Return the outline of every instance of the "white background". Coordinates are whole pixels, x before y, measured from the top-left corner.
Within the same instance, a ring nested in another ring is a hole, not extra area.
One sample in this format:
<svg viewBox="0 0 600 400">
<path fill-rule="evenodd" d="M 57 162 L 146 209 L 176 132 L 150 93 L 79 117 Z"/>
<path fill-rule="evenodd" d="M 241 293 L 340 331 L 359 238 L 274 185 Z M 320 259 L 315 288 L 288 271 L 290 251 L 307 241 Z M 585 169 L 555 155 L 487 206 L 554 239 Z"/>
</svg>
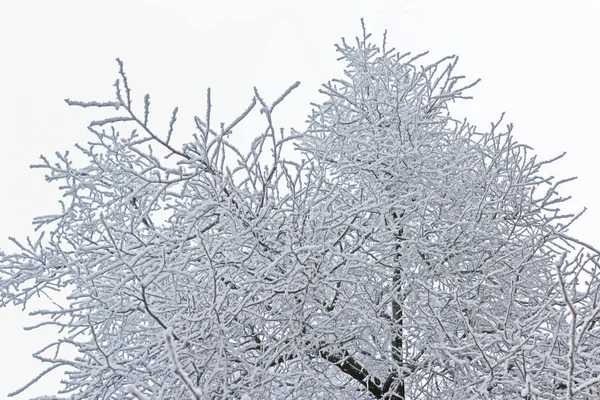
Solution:
<svg viewBox="0 0 600 400">
<path fill-rule="evenodd" d="M 13 250 L 6 237 L 32 234 L 31 218 L 56 211 L 59 196 L 56 187 L 44 182 L 42 171 L 27 168 L 42 154 L 50 155 L 87 141 L 86 123 L 101 116 L 93 111 L 67 107 L 63 100 L 68 97 L 81 100 L 113 100 L 116 71 L 115 57 L 122 57 L 138 106 L 146 92 L 152 93 L 152 121 L 158 129 L 166 129 L 172 106 L 180 106 L 179 140 L 192 134 L 191 115 L 204 113 L 206 87 L 212 87 L 215 119 L 231 121 L 248 105 L 255 85 L 270 102 L 297 79 L 303 82 L 274 116 L 276 125 L 301 129 L 311 101 L 319 101 L 319 84 L 342 75 L 343 64 L 339 63 L 333 45 L 343 36 L 350 39 L 361 33 L 360 18 L 364 17 L 368 28 L 378 41 L 384 29 L 388 29 L 388 43 L 402 52 L 430 51 L 430 60 L 457 53 L 461 58 L 457 71 L 471 80 L 482 78 L 482 82 L 470 92 L 476 98 L 455 106 L 455 113 L 477 123 L 482 129 L 506 111 L 506 122 L 514 122 L 517 141 L 531 145 L 543 158 L 567 152 L 567 156 L 547 172 L 561 177 L 578 176 L 579 180 L 562 189 L 573 196 L 572 209 L 589 208 L 572 233 L 599 247 L 600 206 L 596 200 L 598 185 L 600 93 L 599 69 L 600 1 L 506 1 L 418 0 L 268 1 L 54 1 L 0 0 L 0 249 Z M 51 334 L 22 331 L 33 320 L 17 308 L 0 309 L 0 399 L 40 372 L 44 368 L 29 355 L 49 340 Z M 56 392 L 61 373 L 46 376 L 40 384 L 17 398 L 22 399 Z"/>
</svg>

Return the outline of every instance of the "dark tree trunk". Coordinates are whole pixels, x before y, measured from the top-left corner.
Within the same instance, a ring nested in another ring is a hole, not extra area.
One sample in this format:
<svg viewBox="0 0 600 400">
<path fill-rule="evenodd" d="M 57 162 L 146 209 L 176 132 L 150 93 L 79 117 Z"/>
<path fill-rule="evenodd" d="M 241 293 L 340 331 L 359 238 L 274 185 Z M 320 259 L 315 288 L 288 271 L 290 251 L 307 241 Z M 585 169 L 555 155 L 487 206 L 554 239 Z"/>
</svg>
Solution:
<svg viewBox="0 0 600 400">
<path fill-rule="evenodd" d="M 386 383 L 390 400 L 406 400 L 405 393 L 404 368 L 404 355 L 403 350 L 404 346 L 403 333 L 403 301 L 402 284 L 403 274 L 400 257 L 401 256 L 403 236 L 403 229 L 400 227 L 395 235 L 396 265 L 393 276 L 393 289 L 395 293 L 392 303 L 392 317 L 394 334 L 391 342 L 392 348 L 392 357 L 396 364 L 397 372 L 393 372 L 387 380 Z M 394 212 L 393 215 L 394 220 L 397 224 L 401 216 Z"/>
</svg>

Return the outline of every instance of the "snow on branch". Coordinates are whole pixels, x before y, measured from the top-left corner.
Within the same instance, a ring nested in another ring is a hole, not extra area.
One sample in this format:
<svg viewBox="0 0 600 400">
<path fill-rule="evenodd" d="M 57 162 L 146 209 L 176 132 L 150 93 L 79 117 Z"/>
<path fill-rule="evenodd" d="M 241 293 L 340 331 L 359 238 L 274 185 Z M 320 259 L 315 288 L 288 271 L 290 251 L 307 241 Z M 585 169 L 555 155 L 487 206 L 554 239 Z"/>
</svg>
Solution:
<svg viewBox="0 0 600 400">
<path fill-rule="evenodd" d="M 512 125 L 495 120 L 487 132 L 452 117 L 451 102 L 469 97 L 470 84 L 459 72 L 458 57 L 450 56 L 420 67 L 424 54 L 402 54 L 376 43 L 362 22 L 362 36 L 335 46 L 345 69 L 321 87 L 322 100 L 313 104 L 305 131 L 280 129 L 272 116 L 299 85 L 294 82 L 273 101 L 254 88 L 248 106 L 225 122 L 214 122 L 212 92 L 207 90 L 205 111 L 194 119 L 197 131 L 186 138 L 179 127 L 179 106 L 158 125 L 147 93 L 135 109 L 137 98 L 119 58 L 114 101 L 66 101 L 70 106 L 102 108 L 111 114 L 89 124 L 87 145 L 76 145 L 79 158 L 62 151 L 32 167 L 42 169 L 63 195 L 58 210 L 34 219 L 37 239 L 16 240 L 16 253 L 0 252 L 0 305 L 17 304 L 26 307 L 36 295 L 50 299 L 48 307 L 33 312 L 39 319 L 30 328 L 53 325 L 62 337 L 33 355 L 51 366 L 12 396 L 24 391 L 49 371 L 68 365 L 62 395 L 74 400 L 101 399 L 377 399 L 596 398 L 600 390 L 600 251 L 569 232 L 582 213 L 567 213 L 569 197 L 561 193 L 567 180 L 547 175 L 544 169 L 558 158 L 539 161 L 530 147 L 517 142 Z M 252 113 L 262 115 L 263 127 L 237 136 Z M 59 352 L 68 344 L 78 355 L 69 361 Z"/>
</svg>

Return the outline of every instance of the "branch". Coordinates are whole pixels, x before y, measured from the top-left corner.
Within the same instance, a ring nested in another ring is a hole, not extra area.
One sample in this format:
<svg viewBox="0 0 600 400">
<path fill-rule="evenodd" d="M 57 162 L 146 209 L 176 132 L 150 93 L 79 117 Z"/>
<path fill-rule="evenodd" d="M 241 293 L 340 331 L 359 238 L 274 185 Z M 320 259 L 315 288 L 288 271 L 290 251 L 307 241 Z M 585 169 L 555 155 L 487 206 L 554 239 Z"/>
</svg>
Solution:
<svg viewBox="0 0 600 400">
<path fill-rule="evenodd" d="M 173 341 L 174 335 L 171 329 L 167 329 L 165 336 L 166 341 L 170 359 L 173 365 L 173 370 L 176 375 L 181 379 L 192 394 L 195 400 L 202 400 L 202 393 L 197 390 L 194 386 L 190 378 L 181 367 L 176 352 Z"/>
<path fill-rule="evenodd" d="M 63 366 L 63 364 L 54 364 L 43 371 L 25 385 L 19 389 L 15 391 L 8 394 L 9 398 L 17 395 L 21 393 L 27 389 L 32 385 L 40 380 L 40 379 L 53 370 L 61 366 Z"/>
<path fill-rule="evenodd" d="M 143 285 L 142 284 L 141 289 L 142 299 L 145 307 L 148 313 L 163 329 L 168 330 L 168 327 L 152 312 L 148 303 L 146 295 L 145 286 Z M 180 340 L 179 339 L 175 333 L 171 332 L 170 335 L 172 335 L 176 340 Z"/>
<path fill-rule="evenodd" d="M 68 98 L 64 100 L 69 106 L 78 106 L 83 108 L 90 107 L 100 107 L 98 108 L 107 107 L 113 107 L 118 110 L 120 107 L 120 103 L 118 102 L 109 102 L 87 101 L 81 101 L 73 100 L 69 98 Z"/>
<path fill-rule="evenodd" d="M 567 284 L 562 273 L 565 272 L 568 265 L 566 262 L 566 253 L 564 253 L 556 263 L 555 266 L 560 285 L 560 288 L 565 302 L 568 308 L 572 318 L 570 322 L 569 343 L 568 360 L 569 364 L 567 374 L 567 394 L 569 399 L 573 399 L 574 393 L 575 360 L 577 349 L 576 350 L 577 342 L 577 321 L 578 313 L 567 291 Z M 563 270 L 563 264 L 565 265 Z"/>
<path fill-rule="evenodd" d="M 341 356 L 334 354 L 322 349 L 323 350 L 319 350 L 319 356 L 333 364 L 344 373 L 353 378 L 362 385 L 374 396 L 378 399 L 382 398 L 381 380 L 375 377 L 371 378 L 371 375 L 368 370 L 364 367 L 355 359 L 348 354 L 347 350 L 343 350 Z"/>
</svg>

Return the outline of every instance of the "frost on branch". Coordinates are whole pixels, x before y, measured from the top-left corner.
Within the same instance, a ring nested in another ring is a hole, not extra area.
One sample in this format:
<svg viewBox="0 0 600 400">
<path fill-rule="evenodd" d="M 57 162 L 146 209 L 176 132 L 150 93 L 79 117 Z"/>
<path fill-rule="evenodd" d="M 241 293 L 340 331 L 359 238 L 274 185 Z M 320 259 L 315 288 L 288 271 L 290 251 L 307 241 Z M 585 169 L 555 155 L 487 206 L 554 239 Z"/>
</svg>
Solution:
<svg viewBox="0 0 600 400">
<path fill-rule="evenodd" d="M 217 128 L 211 118 L 211 94 L 208 90 L 206 114 L 195 118 L 197 133 L 181 148 L 176 145 L 178 107 L 171 114 L 166 132 L 156 131 L 150 120 L 150 95 L 144 97 L 139 111 L 120 59 L 115 101 L 67 101 L 71 106 L 113 108 L 116 114 L 90 124 L 90 145 L 77 147 L 89 160 L 78 167 L 66 152 L 33 167 L 46 169 L 48 181 L 58 181 L 65 196 L 59 213 L 33 221 L 46 237 L 20 244 L 20 252 L 1 256 L 0 269 L 1 304 L 26 304 L 30 297 L 60 291 L 69 295 L 67 307 L 37 311 L 62 329 L 62 337 L 34 356 L 67 374 L 62 395 L 74 399 L 411 399 L 583 399 L 597 397 L 600 387 L 598 352 L 598 250 L 568 235 L 570 224 L 580 216 L 560 211 L 565 199 L 557 193 L 565 181 L 543 176 L 544 161 L 537 160 L 530 148 L 517 142 L 500 118 L 487 132 L 451 117 L 449 104 L 467 97 L 471 84 L 455 73 L 457 57 L 448 57 L 422 68 L 416 65 L 422 59 L 374 45 L 365 31 L 353 44 L 343 41 L 337 48 L 345 65 L 345 77 L 323 85 L 324 102 L 315 104 L 305 133 L 278 131 L 271 120 L 277 106 L 299 85 L 295 82 L 275 100 L 263 98 L 257 88 L 242 114 Z M 247 115 L 257 111 L 265 118 L 265 129 L 244 149 L 235 138 Z M 60 347 L 75 347 L 79 356 L 71 360 L 61 356 Z"/>
</svg>

